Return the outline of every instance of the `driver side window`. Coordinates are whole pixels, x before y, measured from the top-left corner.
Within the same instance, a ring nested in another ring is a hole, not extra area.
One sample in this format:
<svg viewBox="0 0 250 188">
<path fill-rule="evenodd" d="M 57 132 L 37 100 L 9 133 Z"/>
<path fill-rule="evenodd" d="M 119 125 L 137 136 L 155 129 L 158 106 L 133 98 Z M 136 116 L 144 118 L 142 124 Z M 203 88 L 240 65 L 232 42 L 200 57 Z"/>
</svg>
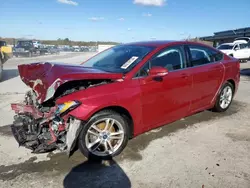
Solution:
<svg viewBox="0 0 250 188">
<path fill-rule="evenodd" d="M 183 48 L 182 50 L 181 46 L 175 46 L 173 47 L 168 47 L 163 50 L 162 50 L 154 56 L 146 63 L 144 65 L 136 75 L 136 77 L 142 77 L 147 76 L 150 69 L 155 66 L 158 66 L 166 68 L 170 72 L 175 70 L 182 69 L 186 67 L 183 52 Z"/>
</svg>

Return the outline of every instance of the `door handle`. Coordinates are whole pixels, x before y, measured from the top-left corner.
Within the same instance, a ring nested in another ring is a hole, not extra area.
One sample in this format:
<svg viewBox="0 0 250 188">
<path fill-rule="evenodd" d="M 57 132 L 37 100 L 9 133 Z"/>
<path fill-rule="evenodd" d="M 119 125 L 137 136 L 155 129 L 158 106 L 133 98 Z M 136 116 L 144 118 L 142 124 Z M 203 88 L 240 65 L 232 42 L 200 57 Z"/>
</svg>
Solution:
<svg viewBox="0 0 250 188">
<path fill-rule="evenodd" d="M 182 73 L 181 78 L 187 79 L 188 77 L 188 75 L 187 74 L 183 74 Z"/>
<path fill-rule="evenodd" d="M 213 71 L 218 70 L 216 71 L 222 72 L 224 70 L 220 67 L 214 67 L 210 69 Z"/>
<path fill-rule="evenodd" d="M 222 72 L 222 68 L 220 67 L 216 67 L 211 70 L 219 70 L 217 71 Z"/>
<path fill-rule="evenodd" d="M 210 68 L 213 70 L 216 70 L 222 68 L 219 66 L 215 67 Z"/>
</svg>

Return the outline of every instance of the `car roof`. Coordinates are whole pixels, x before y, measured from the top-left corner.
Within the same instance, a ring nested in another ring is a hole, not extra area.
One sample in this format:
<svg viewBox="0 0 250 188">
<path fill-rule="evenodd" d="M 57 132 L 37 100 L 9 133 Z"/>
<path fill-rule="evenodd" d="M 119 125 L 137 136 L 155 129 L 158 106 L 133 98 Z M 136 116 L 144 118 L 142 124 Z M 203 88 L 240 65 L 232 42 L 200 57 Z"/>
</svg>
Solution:
<svg viewBox="0 0 250 188">
<path fill-rule="evenodd" d="M 245 40 L 236 40 L 232 43 L 237 44 L 246 44 L 249 43 Z"/>
<path fill-rule="evenodd" d="M 126 43 L 126 45 L 131 45 L 146 46 L 151 46 L 158 47 L 168 44 L 175 42 L 176 42 L 178 41 L 170 40 L 155 40 L 151 41 L 140 41 L 136 42 Z"/>
<path fill-rule="evenodd" d="M 159 47 L 163 47 L 168 45 L 177 44 L 185 44 L 194 45 L 196 44 L 206 46 L 208 46 L 204 44 L 199 42 L 191 41 L 181 40 L 183 41 L 179 40 L 181 41 L 175 40 L 155 40 L 153 41 L 141 41 L 137 42 L 127 43 L 124 45 L 131 45 L 146 46 Z"/>
</svg>

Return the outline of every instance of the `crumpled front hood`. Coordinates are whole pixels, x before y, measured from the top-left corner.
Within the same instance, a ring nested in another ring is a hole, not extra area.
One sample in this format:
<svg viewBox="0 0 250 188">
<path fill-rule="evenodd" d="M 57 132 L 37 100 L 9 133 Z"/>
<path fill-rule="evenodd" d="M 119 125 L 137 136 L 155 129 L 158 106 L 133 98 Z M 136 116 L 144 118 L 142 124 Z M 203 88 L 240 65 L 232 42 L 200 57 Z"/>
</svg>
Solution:
<svg viewBox="0 0 250 188">
<path fill-rule="evenodd" d="M 81 65 L 77 65 L 57 63 L 43 62 L 38 63 L 24 64 L 18 66 L 20 76 L 23 82 L 34 90 L 37 96 L 38 102 L 40 103 L 44 102 L 53 97 L 57 88 L 61 85 L 69 81 L 77 80 L 100 79 L 120 79 L 124 76 L 119 73 L 111 73 L 103 71 L 96 69 L 84 67 Z"/>
</svg>

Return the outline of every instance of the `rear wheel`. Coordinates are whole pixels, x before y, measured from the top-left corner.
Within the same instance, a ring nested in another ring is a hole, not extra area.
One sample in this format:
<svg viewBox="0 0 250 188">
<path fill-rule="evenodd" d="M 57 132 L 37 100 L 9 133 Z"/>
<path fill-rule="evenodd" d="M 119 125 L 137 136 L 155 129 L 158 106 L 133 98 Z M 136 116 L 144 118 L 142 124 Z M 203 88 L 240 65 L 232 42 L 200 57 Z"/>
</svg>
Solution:
<svg viewBox="0 0 250 188">
<path fill-rule="evenodd" d="M 226 82 L 221 89 L 221 90 L 218 96 L 217 97 L 215 105 L 213 109 L 211 110 L 218 112 L 223 112 L 227 110 L 231 104 L 233 99 L 234 92 L 234 88 L 232 84 L 230 82 Z"/>
<path fill-rule="evenodd" d="M 98 113 L 92 117 L 82 130 L 79 136 L 78 145 L 80 150 L 87 158 L 96 159 L 110 159 L 115 156 L 120 154 L 126 146 L 128 141 L 129 135 L 128 122 L 118 113 L 114 111 L 106 110 Z"/>
</svg>

